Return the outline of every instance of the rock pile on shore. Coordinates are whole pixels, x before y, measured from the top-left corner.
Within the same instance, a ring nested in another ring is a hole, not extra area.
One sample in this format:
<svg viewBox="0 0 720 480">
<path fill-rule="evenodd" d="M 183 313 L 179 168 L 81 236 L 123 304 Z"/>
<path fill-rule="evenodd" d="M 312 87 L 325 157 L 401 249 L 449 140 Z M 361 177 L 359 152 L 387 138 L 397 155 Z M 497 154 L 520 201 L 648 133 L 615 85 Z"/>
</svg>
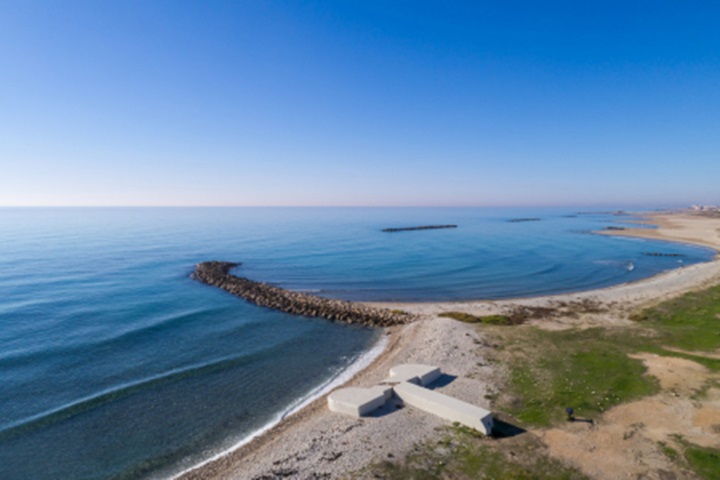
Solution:
<svg viewBox="0 0 720 480">
<path fill-rule="evenodd" d="M 203 283 L 223 289 L 256 305 L 269 308 L 296 315 L 325 318 L 332 321 L 378 327 L 384 327 L 408 323 L 416 319 L 413 315 L 403 312 L 371 307 L 347 301 L 329 299 L 308 294 L 290 291 L 263 283 L 232 275 L 228 271 L 241 264 L 232 262 L 209 261 L 198 264 L 192 276 Z"/>
</svg>

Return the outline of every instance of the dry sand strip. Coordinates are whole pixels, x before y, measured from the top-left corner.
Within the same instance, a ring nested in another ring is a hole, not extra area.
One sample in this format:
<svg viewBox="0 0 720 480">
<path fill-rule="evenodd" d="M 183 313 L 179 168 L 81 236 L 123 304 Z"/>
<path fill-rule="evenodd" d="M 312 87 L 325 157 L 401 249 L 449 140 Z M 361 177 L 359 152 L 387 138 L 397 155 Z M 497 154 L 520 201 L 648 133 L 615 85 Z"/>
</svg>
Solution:
<svg viewBox="0 0 720 480">
<path fill-rule="evenodd" d="M 720 249 L 720 217 L 704 215 L 700 213 L 682 212 L 684 213 L 661 213 L 646 215 L 645 223 L 658 226 L 656 229 L 644 228 L 629 229 L 617 231 L 609 230 L 598 232 L 604 234 L 663 240 L 694 244 Z"/>
<path fill-rule="evenodd" d="M 482 357 L 492 348 L 474 326 L 436 316 L 445 311 L 460 311 L 478 315 L 500 313 L 519 306 L 591 305 L 601 307 L 589 309 L 587 314 L 541 321 L 546 328 L 574 326 L 580 323 L 610 324 L 624 321 L 629 311 L 720 282 L 720 260 L 668 272 L 646 280 L 593 291 L 519 300 L 416 303 L 375 303 L 371 305 L 403 309 L 420 316 L 420 320 L 412 324 L 385 329 L 389 339 L 385 351 L 366 369 L 345 385 L 364 387 L 381 381 L 393 365 L 403 363 L 439 364 L 448 377 L 437 390 L 488 409 L 484 395 L 495 388 L 489 383 L 493 372 Z M 329 412 L 324 396 L 283 421 L 265 434 L 229 454 L 182 475 L 181 479 L 254 479 L 295 478 L 299 479 L 338 478 L 378 461 L 401 458 L 412 452 L 415 444 L 431 438 L 446 422 L 432 415 L 409 408 L 384 407 L 373 416 L 357 419 Z M 720 250 L 720 219 L 674 213 L 653 215 L 649 220 L 660 227 L 655 230 L 642 229 L 617 231 L 612 234 L 638 236 L 705 245 Z M 602 472 L 593 476 L 604 478 Z"/>
</svg>

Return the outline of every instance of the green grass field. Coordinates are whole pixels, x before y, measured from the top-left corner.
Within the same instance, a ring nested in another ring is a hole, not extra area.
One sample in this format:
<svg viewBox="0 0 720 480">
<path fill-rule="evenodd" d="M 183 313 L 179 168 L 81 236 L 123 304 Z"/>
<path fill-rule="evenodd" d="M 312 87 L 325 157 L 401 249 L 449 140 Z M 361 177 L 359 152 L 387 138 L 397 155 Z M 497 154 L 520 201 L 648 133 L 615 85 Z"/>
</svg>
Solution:
<svg viewBox="0 0 720 480">
<path fill-rule="evenodd" d="M 509 368 L 509 395 L 501 396 L 497 408 L 513 415 L 525 426 L 545 427 L 563 420 L 565 407 L 572 407 L 578 415 L 592 417 L 615 405 L 655 393 L 659 388 L 655 379 L 646 375 L 642 362 L 628 357 L 631 353 L 648 352 L 694 360 L 712 370 L 720 370 L 720 359 L 705 357 L 702 353 L 720 349 L 720 286 L 703 291 L 692 293 L 632 315 L 635 325 L 628 327 L 597 328 L 550 331 L 523 325 L 510 330 L 486 331 L 503 339 L 505 347 L 499 360 Z"/>
<path fill-rule="evenodd" d="M 655 379 L 644 375 L 645 368 L 640 361 L 628 357 L 627 353 L 633 349 L 621 341 L 624 336 L 601 329 L 554 331 L 550 332 L 530 327 L 511 335 L 511 343 L 503 353 L 503 361 L 507 362 L 509 373 L 507 394 L 501 397 L 507 401 L 496 408 L 515 416 L 525 427 L 547 427 L 566 418 L 566 407 L 572 407 L 577 416 L 593 418 L 614 405 L 655 393 L 659 388 Z"/>
</svg>

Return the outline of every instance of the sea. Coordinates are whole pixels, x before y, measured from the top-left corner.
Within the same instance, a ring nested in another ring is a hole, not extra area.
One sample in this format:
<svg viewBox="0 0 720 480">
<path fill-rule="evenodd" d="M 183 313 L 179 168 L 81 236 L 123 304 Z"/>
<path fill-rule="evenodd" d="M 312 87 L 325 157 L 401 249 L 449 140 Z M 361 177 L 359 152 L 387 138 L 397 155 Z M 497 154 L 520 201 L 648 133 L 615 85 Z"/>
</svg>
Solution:
<svg viewBox="0 0 720 480">
<path fill-rule="evenodd" d="M 375 329 L 337 324 L 321 319 L 298 317 L 252 305 L 221 290 L 197 282 L 190 277 L 195 264 L 211 259 L 242 263 L 233 273 L 289 289 L 354 301 L 429 301 L 523 297 L 593 289 L 643 279 L 664 271 L 711 260 L 715 252 L 701 247 L 655 241 L 595 235 L 594 230 L 627 227 L 637 218 L 630 215 L 576 208 L 534 209 L 490 208 L 1 208 L 0 213 L 0 478 L 8 480 L 170 478 L 248 441 L 353 374 L 381 348 L 383 335 Z M 387 233 L 382 228 L 454 223 L 458 228 Z"/>
</svg>

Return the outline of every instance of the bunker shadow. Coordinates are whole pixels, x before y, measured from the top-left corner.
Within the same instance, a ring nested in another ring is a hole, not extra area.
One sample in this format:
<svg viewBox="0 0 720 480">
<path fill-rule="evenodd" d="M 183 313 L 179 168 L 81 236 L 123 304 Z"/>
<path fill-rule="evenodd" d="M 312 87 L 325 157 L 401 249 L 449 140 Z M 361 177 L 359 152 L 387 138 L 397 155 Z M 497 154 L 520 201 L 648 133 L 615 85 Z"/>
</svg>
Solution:
<svg viewBox="0 0 720 480">
<path fill-rule="evenodd" d="M 393 394 L 393 397 L 380 407 L 367 414 L 366 417 L 371 418 L 380 418 L 391 414 L 405 407 L 401 400 Z"/>
<path fill-rule="evenodd" d="M 524 429 L 515 425 L 511 424 L 497 418 L 493 418 L 493 426 L 491 436 L 497 439 L 509 438 L 517 436 L 528 432 Z"/>
<path fill-rule="evenodd" d="M 432 390 L 437 388 L 441 388 L 451 383 L 459 377 L 443 373 L 438 378 L 429 384 L 425 388 Z"/>
<path fill-rule="evenodd" d="M 393 413 L 405 407 L 404 403 L 393 393 L 392 398 L 385 403 L 385 404 L 369 413 L 365 416 L 372 418 L 379 418 Z M 441 388 L 453 382 L 458 376 L 445 374 L 443 373 L 434 381 L 424 387 L 430 390 L 433 390 L 437 388 Z"/>
</svg>

